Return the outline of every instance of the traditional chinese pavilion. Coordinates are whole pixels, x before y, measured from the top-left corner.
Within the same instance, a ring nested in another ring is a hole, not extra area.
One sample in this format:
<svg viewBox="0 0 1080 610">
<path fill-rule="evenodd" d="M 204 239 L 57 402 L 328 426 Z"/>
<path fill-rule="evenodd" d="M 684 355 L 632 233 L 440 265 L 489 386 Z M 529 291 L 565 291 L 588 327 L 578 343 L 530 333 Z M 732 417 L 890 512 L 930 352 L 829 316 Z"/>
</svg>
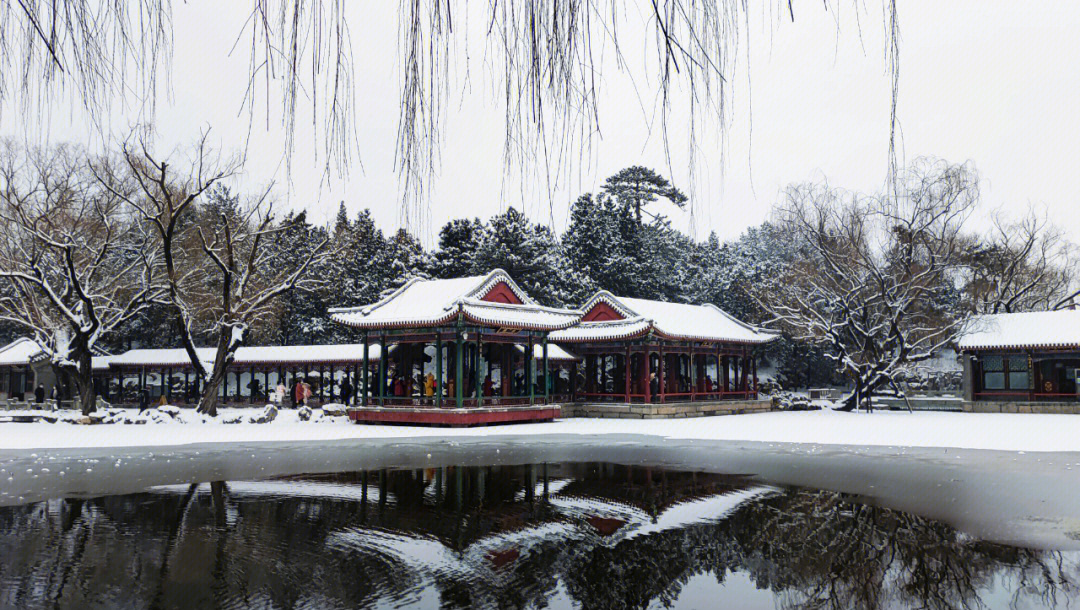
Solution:
<svg viewBox="0 0 1080 610">
<path fill-rule="evenodd" d="M 740 321 L 712 304 L 695 305 L 618 297 L 602 290 L 584 304 L 582 323 L 551 334 L 550 339 L 578 354 L 584 361 L 584 374 L 574 393 L 575 401 L 587 403 L 659 404 L 670 403 L 714 403 L 727 400 L 754 401 L 757 397 L 756 351 L 760 346 L 777 338 L 778 334 Z M 685 414 L 708 414 L 708 410 L 695 409 Z"/>
<path fill-rule="evenodd" d="M 1080 368 L 1080 310 L 1064 309 L 1053 311 L 1012 313 L 978 316 L 970 321 L 958 342 L 963 368 L 964 408 L 971 411 L 1018 412 L 1080 412 L 1080 397 L 1077 373 Z"/>
<path fill-rule="evenodd" d="M 549 420 L 559 415 L 559 408 L 551 398 L 560 388 L 557 376 L 569 391 L 569 375 L 554 375 L 553 354 L 562 362 L 573 362 L 574 356 L 548 343 L 548 334 L 580 322 L 581 311 L 540 306 L 502 270 L 494 270 L 486 275 L 442 280 L 413 279 L 380 301 L 361 307 L 332 309 L 329 313 L 333 321 L 362 331 L 364 346 L 375 341 L 384 355 L 369 385 L 366 365 L 363 385 L 372 389 L 362 397 L 362 404 L 349 412 L 352 420 L 364 422 L 460 425 Z"/>
</svg>

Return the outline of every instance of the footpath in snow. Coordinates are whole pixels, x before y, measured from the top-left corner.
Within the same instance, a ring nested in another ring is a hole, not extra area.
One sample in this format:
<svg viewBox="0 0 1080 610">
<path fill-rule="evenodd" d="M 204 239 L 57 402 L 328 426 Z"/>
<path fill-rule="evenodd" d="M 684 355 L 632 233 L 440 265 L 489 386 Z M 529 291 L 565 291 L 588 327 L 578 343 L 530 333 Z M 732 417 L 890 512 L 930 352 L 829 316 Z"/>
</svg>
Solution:
<svg viewBox="0 0 1080 610">
<path fill-rule="evenodd" d="M 0 450 L 172 446 L 200 443 L 251 443 L 381 439 L 431 439 L 437 441 L 486 437 L 549 437 L 553 435 L 643 435 L 666 439 L 898 447 L 936 447 L 1037 452 L 1080 451 L 1080 415 L 946 413 L 942 412 L 913 412 L 838 413 L 829 411 L 769 413 L 672 420 L 567 419 L 554 422 L 457 429 L 421 427 L 355 425 L 342 418 L 323 418 L 318 421 L 300 421 L 295 411 L 284 410 L 273 422 L 264 424 L 182 423 L 82 425 L 63 423 L 0 423 Z"/>
</svg>

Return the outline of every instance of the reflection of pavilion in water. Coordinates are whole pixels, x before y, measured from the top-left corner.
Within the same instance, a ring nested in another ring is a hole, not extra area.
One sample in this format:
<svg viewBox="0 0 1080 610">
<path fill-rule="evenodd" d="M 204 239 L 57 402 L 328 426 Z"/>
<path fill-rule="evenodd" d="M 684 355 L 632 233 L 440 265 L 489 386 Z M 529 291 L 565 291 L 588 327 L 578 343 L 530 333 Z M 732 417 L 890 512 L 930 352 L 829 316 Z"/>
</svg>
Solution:
<svg viewBox="0 0 1080 610">
<path fill-rule="evenodd" d="M 52 501 L 0 508 L 0 607 L 359 607 L 409 605 L 448 608 L 516 608 L 521 607 L 644 608 L 674 601 L 690 578 L 711 573 L 721 588 L 726 574 L 744 573 L 755 585 L 794 600 L 790 607 L 853 608 L 909 607 L 954 608 L 956 600 L 977 600 L 1004 577 L 1031 585 L 1034 600 L 1075 588 L 1058 555 L 981 541 L 942 523 L 856 501 L 831 491 L 765 488 L 739 476 L 653 470 L 638 466 L 601 464 L 539 465 L 389 470 L 154 488 L 150 493 Z"/>
<path fill-rule="evenodd" d="M 587 463 L 554 465 L 544 464 L 477 467 L 448 467 L 408 470 L 388 470 L 303 476 L 256 484 L 263 493 L 272 493 L 280 484 L 279 495 L 293 495 L 296 488 L 333 488 L 322 492 L 328 496 L 353 498 L 360 501 L 352 530 L 354 537 L 367 527 L 438 540 L 449 550 L 473 556 L 479 549 L 497 568 L 514 560 L 532 543 L 557 539 L 591 537 L 606 546 L 635 535 L 719 518 L 745 500 L 773 490 L 769 487 L 752 485 L 745 476 L 689 472 L 670 472 L 641 466 Z M 244 485 L 232 483 L 232 493 L 246 495 Z"/>
</svg>

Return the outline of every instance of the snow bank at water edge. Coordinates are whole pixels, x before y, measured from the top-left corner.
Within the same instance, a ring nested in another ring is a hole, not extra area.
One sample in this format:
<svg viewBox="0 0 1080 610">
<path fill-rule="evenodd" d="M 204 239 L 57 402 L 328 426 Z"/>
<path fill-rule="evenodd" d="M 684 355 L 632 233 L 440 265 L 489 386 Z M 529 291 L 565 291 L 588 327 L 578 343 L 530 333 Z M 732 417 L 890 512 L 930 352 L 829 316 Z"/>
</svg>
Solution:
<svg viewBox="0 0 1080 610">
<path fill-rule="evenodd" d="M 1067 415 L 916 412 L 839 413 L 826 410 L 807 412 L 783 412 L 671 420 L 565 419 L 543 424 L 524 424 L 458 429 L 394 426 L 355 425 L 337 417 L 301 422 L 295 410 L 284 409 L 274 421 L 264 424 L 223 424 L 233 410 L 224 410 L 215 423 L 165 423 L 134 426 L 121 424 L 84 426 L 59 423 L 0 423 L 0 450 L 101 447 L 171 446 L 198 443 L 238 443 L 320 441 L 348 439 L 418 439 L 446 440 L 559 435 L 639 435 L 681 440 L 705 440 L 832 445 L 957 448 L 1018 451 L 1080 451 L 1080 415 Z"/>
</svg>

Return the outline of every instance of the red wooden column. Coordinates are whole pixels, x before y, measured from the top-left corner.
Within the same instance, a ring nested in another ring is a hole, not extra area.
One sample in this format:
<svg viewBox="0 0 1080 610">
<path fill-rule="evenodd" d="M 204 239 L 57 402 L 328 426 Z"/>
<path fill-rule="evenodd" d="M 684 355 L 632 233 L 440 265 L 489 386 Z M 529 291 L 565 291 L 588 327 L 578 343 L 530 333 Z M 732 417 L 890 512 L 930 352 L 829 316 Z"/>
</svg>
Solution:
<svg viewBox="0 0 1080 610">
<path fill-rule="evenodd" d="M 721 377 L 721 390 L 724 394 L 729 391 L 729 378 L 730 374 L 728 356 L 726 355 L 720 357 L 720 364 L 722 372 Z"/>
<path fill-rule="evenodd" d="M 642 381 L 642 392 L 644 395 L 644 403 L 651 403 L 652 400 L 650 379 L 651 375 L 651 354 L 648 345 L 646 345 L 643 352 Z"/>
<path fill-rule="evenodd" d="M 594 392 L 595 378 L 595 355 L 586 353 L 584 357 L 585 361 L 584 365 L 585 371 L 585 393 L 590 394 Z"/>
<path fill-rule="evenodd" d="M 609 368 L 608 363 L 609 354 L 605 353 L 599 357 L 599 364 L 600 370 L 599 375 L 600 379 L 598 391 L 603 394 L 607 394 L 607 385 Z"/>
<path fill-rule="evenodd" d="M 576 401 L 576 391 L 577 389 L 576 384 L 578 364 L 575 360 L 571 365 L 570 374 L 569 385 L 570 401 L 572 402 Z"/>
<path fill-rule="evenodd" d="M 739 356 L 730 357 L 732 364 L 733 390 L 737 392 L 741 390 L 741 379 L 740 374 L 741 364 Z"/>
<path fill-rule="evenodd" d="M 511 395 L 511 388 L 513 375 L 512 366 L 511 352 L 517 349 L 515 344 L 503 344 L 501 349 L 503 353 L 501 368 L 501 379 L 502 393 L 503 397 L 507 397 Z"/>
<path fill-rule="evenodd" d="M 746 397 L 749 390 L 749 368 L 747 365 L 747 358 L 746 351 L 744 348 L 740 364 L 741 373 L 740 378 L 741 383 L 744 394 L 744 398 Z"/>
<path fill-rule="evenodd" d="M 625 380 L 625 401 L 628 405 L 631 401 L 631 378 L 632 374 L 631 369 L 631 349 L 628 344 L 625 351 L 625 359 L 624 368 L 625 372 L 624 376 Z"/>
<path fill-rule="evenodd" d="M 658 351 L 658 370 L 657 374 L 658 382 L 658 392 L 659 390 L 658 403 L 665 403 L 666 383 L 666 370 L 665 355 L 662 345 Z"/>
<path fill-rule="evenodd" d="M 758 384 L 757 367 L 756 360 L 756 356 L 751 356 L 752 378 L 753 383 L 752 388 L 753 394 L 755 399 L 757 398 Z"/>
</svg>

